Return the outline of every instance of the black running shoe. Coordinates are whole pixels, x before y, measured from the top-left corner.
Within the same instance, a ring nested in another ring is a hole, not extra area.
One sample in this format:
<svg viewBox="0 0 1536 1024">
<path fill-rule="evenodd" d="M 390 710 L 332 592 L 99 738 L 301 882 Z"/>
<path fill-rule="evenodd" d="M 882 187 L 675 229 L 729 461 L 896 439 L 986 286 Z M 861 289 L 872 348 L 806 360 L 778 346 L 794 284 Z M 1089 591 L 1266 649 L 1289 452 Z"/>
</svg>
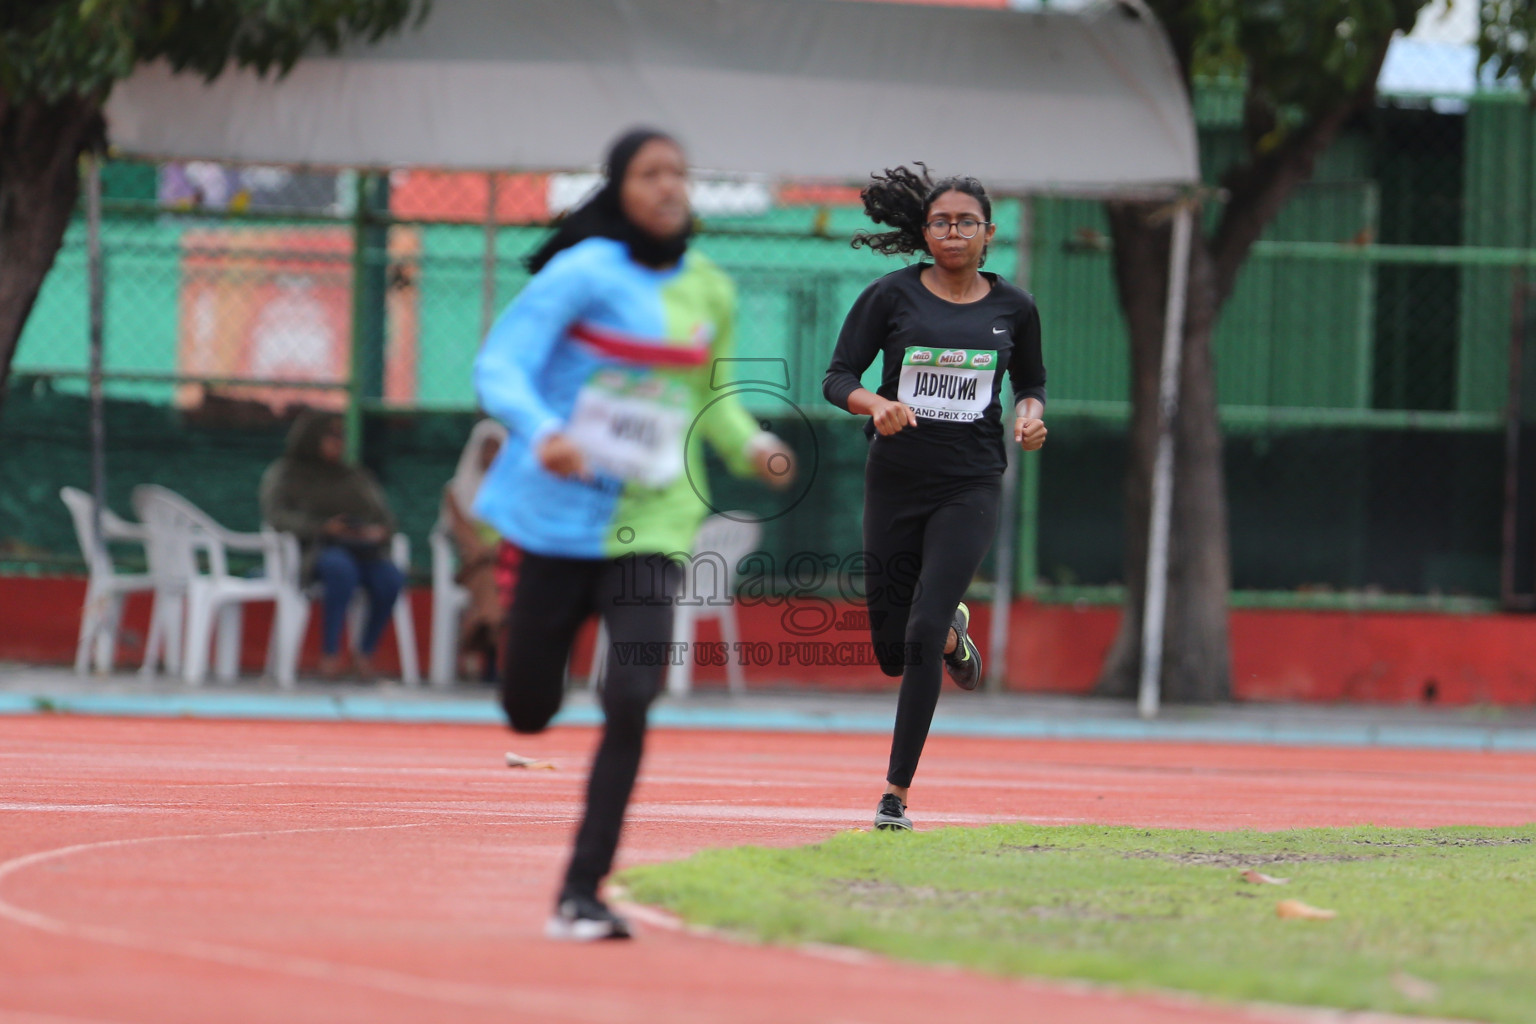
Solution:
<svg viewBox="0 0 1536 1024">
<path fill-rule="evenodd" d="M 912 821 L 905 815 L 906 805 L 893 793 L 887 793 L 882 795 L 874 821 L 874 827 L 878 830 L 913 830 Z"/>
<path fill-rule="evenodd" d="M 969 609 L 962 602 L 957 608 L 951 625 L 957 636 L 957 644 L 953 652 L 944 655 L 944 661 L 951 679 L 962 689 L 969 691 L 977 689 L 982 677 L 982 663 L 979 650 L 968 635 Z"/>
<path fill-rule="evenodd" d="M 628 922 L 608 908 L 602 901 L 593 896 L 574 894 L 563 894 L 558 902 L 555 912 L 547 922 L 545 932 L 547 938 L 558 940 L 584 942 L 611 939 L 628 939 L 632 935 Z"/>
</svg>

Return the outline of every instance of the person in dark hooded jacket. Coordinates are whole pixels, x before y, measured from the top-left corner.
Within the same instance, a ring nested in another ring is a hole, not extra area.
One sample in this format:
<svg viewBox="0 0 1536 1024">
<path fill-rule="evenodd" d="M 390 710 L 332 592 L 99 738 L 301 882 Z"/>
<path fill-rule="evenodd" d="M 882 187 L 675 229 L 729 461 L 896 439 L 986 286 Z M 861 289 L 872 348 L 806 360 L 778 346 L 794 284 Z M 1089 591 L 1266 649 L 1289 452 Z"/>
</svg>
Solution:
<svg viewBox="0 0 1536 1024">
<path fill-rule="evenodd" d="M 403 572 L 388 558 L 388 544 L 397 524 L 378 483 L 369 470 L 346 463 L 343 427 L 340 416 L 312 411 L 301 414 L 290 431 L 284 455 L 268 467 L 261 480 L 260 501 L 263 520 L 277 530 L 297 535 L 303 552 L 302 579 L 319 581 L 323 591 L 321 675 L 334 679 L 344 668 L 341 639 L 348 604 L 360 586 L 368 598 L 368 614 L 358 648 L 355 671 L 366 678 L 374 673 L 372 658 L 404 582 Z"/>
</svg>

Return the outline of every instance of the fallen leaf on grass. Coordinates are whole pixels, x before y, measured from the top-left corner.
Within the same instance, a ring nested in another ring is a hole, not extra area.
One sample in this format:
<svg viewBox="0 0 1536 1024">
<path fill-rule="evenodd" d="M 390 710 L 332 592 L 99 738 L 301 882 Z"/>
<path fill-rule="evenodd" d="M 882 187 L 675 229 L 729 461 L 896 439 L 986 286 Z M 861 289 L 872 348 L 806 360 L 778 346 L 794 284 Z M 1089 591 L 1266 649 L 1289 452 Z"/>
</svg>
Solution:
<svg viewBox="0 0 1536 1024">
<path fill-rule="evenodd" d="M 1434 983 L 1407 973 L 1403 971 L 1397 971 L 1393 975 L 1391 980 L 1394 988 L 1409 999 L 1418 1002 L 1427 1002 L 1435 1000 L 1439 994 L 1439 986 Z"/>
<path fill-rule="evenodd" d="M 1243 871 L 1240 877 L 1245 881 L 1256 884 L 1283 885 L 1289 882 L 1288 878 L 1273 877 L 1253 869 Z"/>
<path fill-rule="evenodd" d="M 1280 901 L 1276 905 L 1277 916 L 1283 919 L 1332 920 L 1337 916 L 1337 912 L 1333 910 L 1314 907 L 1298 900 L 1289 899 Z"/>
<path fill-rule="evenodd" d="M 553 762 L 526 757 L 509 751 L 505 754 L 507 767 L 518 768 L 552 770 L 557 767 Z"/>
</svg>

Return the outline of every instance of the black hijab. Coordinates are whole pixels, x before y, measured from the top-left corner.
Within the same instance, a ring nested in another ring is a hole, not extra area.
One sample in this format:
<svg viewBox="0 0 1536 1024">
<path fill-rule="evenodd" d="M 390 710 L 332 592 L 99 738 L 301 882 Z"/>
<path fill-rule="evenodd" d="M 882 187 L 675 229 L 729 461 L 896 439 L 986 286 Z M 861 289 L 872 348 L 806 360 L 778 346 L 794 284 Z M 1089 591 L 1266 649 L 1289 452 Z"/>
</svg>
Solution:
<svg viewBox="0 0 1536 1024">
<path fill-rule="evenodd" d="M 638 128 L 623 134 L 610 148 L 605 165 L 606 179 L 601 189 L 587 201 L 566 215 L 555 230 L 524 262 L 531 272 L 537 273 L 558 253 L 590 237 L 607 237 L 624 243 L 635 261 L 650 267 L 664 267 L 675 263 L 683 257 L 692 232 L 691 222 L 679 234 L 660 240 L 632 223 L 622 210 L 621 188 L 630 163 L 644 144 L 657 138 L 677 144 L 670 135 L 654 129 Z"/>
</svg>

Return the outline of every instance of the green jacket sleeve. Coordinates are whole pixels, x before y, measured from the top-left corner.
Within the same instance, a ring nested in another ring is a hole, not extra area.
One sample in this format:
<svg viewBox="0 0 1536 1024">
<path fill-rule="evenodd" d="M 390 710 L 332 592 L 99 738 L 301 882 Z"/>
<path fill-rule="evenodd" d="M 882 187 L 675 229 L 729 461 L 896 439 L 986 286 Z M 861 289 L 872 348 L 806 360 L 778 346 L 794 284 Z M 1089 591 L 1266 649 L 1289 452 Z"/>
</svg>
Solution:
<svg viewBox="0 0 1536 1024">
<path fill-rule="evenodd" d="M 715 362 L 732 358 L 735 352 L 734 335 L 736 300 L 734 287 L 722 272 L 715 323 L 716 331 L 711 350 L 711 364 L 697 378 L 697 406 L 703 410 L 698 421 L 698 426 L 705 439 L 735 475 L 745 477 L 753 475 L 755 468 L 749 445 L 763 431 L 757 421 L 745 408 L 734 394 L 722 394 L 711 387 Z"/>
</svg>

